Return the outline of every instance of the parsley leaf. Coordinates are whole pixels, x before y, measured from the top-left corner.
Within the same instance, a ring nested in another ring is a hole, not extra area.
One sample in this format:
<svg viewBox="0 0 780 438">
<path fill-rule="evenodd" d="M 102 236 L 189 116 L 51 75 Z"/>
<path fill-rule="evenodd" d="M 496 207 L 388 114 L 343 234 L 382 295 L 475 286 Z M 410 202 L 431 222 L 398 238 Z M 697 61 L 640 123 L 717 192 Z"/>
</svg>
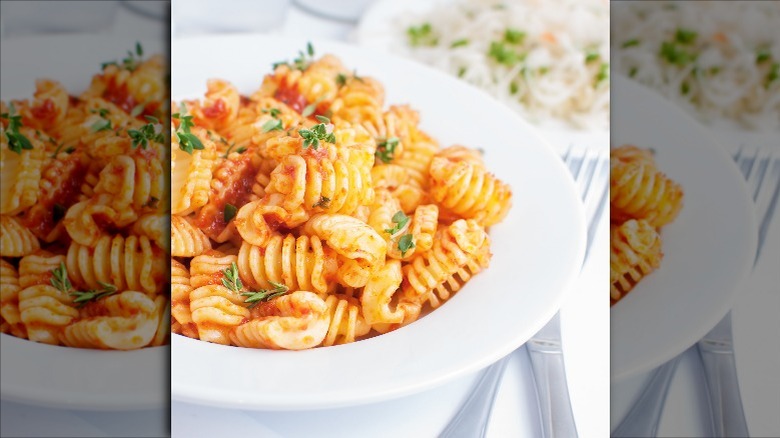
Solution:
<svg viewBox="0 0 780 438">
<path fill-rule="evenodd" d="M 316 203 L 312 205 L 312 208 L 315 208 L 320 207 L 324 209 L 328 209 L 329 208 L 329 204 L 331 200 L 330 198 L 323 196 L 321 196 L 320 200 Z"/>
<path fill-rule="evenodd" d="M 132 140 L 132 147 L 135 148 L 140 145 L 142 149 L 146 149 L 148 146 L 150 141 L 161 143 L 165 143 L 165 139 L 160 129 L 159 121 L 155 118 L 151 116 L 145 117 L 151 122 L 136 130 L 127 130 L 128 134 Z"/>
<path fill-rule="evenodd" d="M 394 235 L 400 231 L 406 226 L 410 219 L 410 217 L 406 216 L 403 211 L 399 210 L 400 211 L 396 212 L 392 218 L 392 222 L 395 224 L 393 228 L 389 229 L 385 229 L 385 232 L 389 233 L 390 235 Z"/>
<path fill-rule="evenodd" d="M 469 44 L 469 40 L 465 38 L 451 42 L 450 48 L 455 48 L 459 47 L 466 46 Z"/>
<path fill-rule="evenodd" d="M 270 119 L 264 123 L 262 127 L 262 131 L 266 133 L 269 132 L 276 130 L 283 130 L 283 125 L 281 120 L 279 119 Z"/>
<path fill-rule="evenodd" d="M 335 136 L 332 132 L 328 134 L 326 124 L 330 124 L 330 120 L 326 117 L 317 115 L 316 119 L 322 123 L 313 126 L 309 129 L 300 129 L 298 132 L 304 140 L 303 145 L 304 150 L 310 147 L 317 151 L 321 141 L 332 143 L 336 141 Z"/>
<path fill-rule="evenodd" d="M 381 139 L 377 144 L 377 148 L 375 153 L 376 157 L 380 159 L 385 164 L 389 163 L 393 160 L 394 156 L 395 150 L 399 143 L 399 139 L 395 137 L 389 137 L 391 138 Z"/>
<path fill-rule="evenodd" d="M 511 67 L 524 60 L 526 55 L 518 53 L 501 42 L 492 41 L 488 53 L 488 57 L 495 59 L 497 63 Z"/>
<path fill-rule="evenodd" d="M 268 113 L 272 118 L 277 119 L 281 113 L 281 112 L 282 111 L 277 108 L 272 108 L 268 109 L 262 109 L 261 112 L 264 113 Z"/>
<path fill-rule="evenodd" d="M 438 38 L 433 33 L 433 29 L 430 23 L 426 22 L 418 26 L 411 26 L 407 28 L 407 35 L 410 45 L 414 47 L 419 46 L 435 46 L 438 42 Z"/>
<path fill-rule="evenodd" d="M 414 241 L 413 240 L 413 236 L 410 234 L 406 234 L 400 238 L 398 242 L 398 249 L 402 252 L 401 256 L 404 257 L 406 252 L 415 247 Z"/>
<path fill-rule="evenodd" d="M 681 28 L 678 28 L 676 31 L 675 38 L 676 42 L 686 45 L 693 44 L 698 36 L 697 32 Z"/>
<path fill-rule="evenodd" d="M 638 46 L 640 43 L 638 39 L 632 39 L 624 42 L 623 43 L 621 47 L 623 48 L 627 48 L 635 46 Z"/>
<path fill-rule="evenodd" d="M 180 113 L 173 114 L 172 117 L 180 120 L 180 125 L 176 133 L 179 140 L 179 148 L 187 153 L 192 154 L 194 150 L 201 150 L 205 148 L 197 136 L 191 133 L 190 128 L 195 126 L 193 121 L 192 123 L 193 116 L 189 115 L 186 115 L 186 106 L 182 104 Z"/>
<path fill-rule="evenodd" d="M 21 155 L 22 150 L 29 150 L 33 149 L 33 146 L 29 139 L 19 132 L 19 128 L 23 126 L 21 122 L 22 117 L 19 115 L 13 115 L 15 110 L 12 104 L 11 109 L 11 113 L 2 113 L 2 118 L 9 120 L 8 129 L 4 132 L 8 140 L 8 149 Z"/>
<path fill-rule="evenodd" d="M 527 34 L 524 32 L 516 29 L 506 28 L 504 35 L 504 41 L 511 44 L 522 44 Z"/>
<path fill-rule="evenodd" d="M 225 223 L 229 223 L 236 215 L 238 210 L 237 207 L 231 204 L 227 203 L 224 207 L 223 215 L 224 221 Z"/>
</svg>

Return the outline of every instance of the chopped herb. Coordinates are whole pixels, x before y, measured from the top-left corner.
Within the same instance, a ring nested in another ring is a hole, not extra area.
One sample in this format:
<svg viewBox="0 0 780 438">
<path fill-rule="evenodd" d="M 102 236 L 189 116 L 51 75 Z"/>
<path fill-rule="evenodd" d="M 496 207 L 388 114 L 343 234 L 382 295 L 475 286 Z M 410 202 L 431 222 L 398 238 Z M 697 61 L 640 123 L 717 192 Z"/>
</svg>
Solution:
<svg viewBox="0 0 780 438">
<path fill-rule="evenodd" d="M 522 44 L 527 34 L 525 32 L 515 29 L 507 28 L 504 33 L 504 41 L 510 44 Z"/>
<path fill-rule="evenodd" d="M 688 45 L 694 43 L 698 35 L 697 32 L 681 28 L 678 28 L 675 35 L 675 41 L 681 44 Z"/>
<path fill-rule="evenodd" d="M 717 66 L 713 66 L 708 69 L 708 73 L 711 75 L 715 75 L 719 73 L 721 69 L 721 68 Z"/>
<path fill-rule="evenodd" d="M 500 64 L 512 67 L 525 58 L 525 54 L 520 54 L 508 47 L 504 43 L 495 41 L 491 43 L 488 56 L 493 58 Z"/>
<path fill-rule="evenodd" d="M 52 277 L 50 281 L 53 287 L 69 295 L 70 295 L 73 290 L 72 284 L 69 280 L 67 270 L 64 262 L 61 262 L 59 266 L 51 271 Z"/>
<path fill-rule="evenodd" d="M 511 94 L 515 94 L 519 91 L 519 87 L 517 83 L 513 81 L 513 82 L 510 83 L 509 88 Z"/>
<path fill-rule="evenodd" d="M 236 145 L 236 143 L 231 144 L 223 156 L 223 158 L 228 158 L 230 153 L 232 152 L 232 150 Z M 235 151 L 236 153 L 241 154 L 247 150 L 247 148 L 243 146 L 238 148 Z"/>
<path fill-rule="evenodd" d="M 399 239 L 398 244 L 398 248 L 401 252 L 402 257 L 404 257 L 406 252 L 415 247 L 412 234 L 405 234 Z"/>
<path fill-rule="evenodd" d="M 321 141 L 325 141 L 331 143 L 335 143 L 335 136 L 332 132 L 328 134 L 326 124 L 330 124 L 330 120 L 326 117 L 318 115 L 314 117 L 322 123 L 312 126 L 312 129 L 300 129 L 298 132 L 304 140 L 303 145 L 304 149 L 311 147 L 315 150 L 317 150 Z"/>
<path fill-rule="evenodd" d="M 695 60 L 696 56 L 693 54 L 688 52 L 673 42 L 663 42 L 659 54 L 661 58 L 672 64 L 683 66 Z"/>
<path fill-rule="evenodd" d="M 29 150 L 33 149 L 33 146 L 29 139 L 19 132 L 19 128 L 23 126 L 21 122 L 22 117 L 19 115 L 14 115 L 15 110 L 13 105 L 11 105 L 10 113 L 4 113 L 0 114 L 0 117 L 9 120 L 8 129 L 4 132 L 8 140 L 8 149 L 21 155 L 22 150 Z"/>
<path fill-rule="evenodd" d="M 336 82 L 339 88 L 344 87 L 342 86 L 346 85 L 347 79 L 348 79 L 346 75 L 342 73 L 338 73 L 336 77 Z"/>
<path fill-rule="evenodd" d="M 145 107 L 144 103 L 140 104 L 139 104 L 132 108 L 131 113 L 130 113 L 132 117 L 136 117 L 140 115 L 143 111 Z"/>
<path fill-rule="evenodd" d="M 610 70 L 609 63 L 602 62 L 599 67 L 599 70 L 595 78 L 596 86 L 605 81 L 609 79 Z"/>
<path fill-rule="evenodd" d="M 281 113 L 281 112 L 282 111 L 277 108 L 272 108 L 268 109 L 262 109 L 261 112 L 263 113 L 267 113 L 273 118 L 277 119 Z"/>
<path fill-rule="evenodd" d="M 262 127 L 262 131 L 266 133 L 269 132 L 276 130 L 283 130 L 283 125 L 281 120 L 279 119 L 270 119 L 264 123 Z"/>
<path fill-rule="evenodd" d="M 60 204 L 56 203 L 53 206 L 52 214 L 52 218 L 54 223 L 58 223 L 65 215 L 66 214 L 66 210 L 64 206 Z"/>
<path fill-rule="evenodd" d="M 161 128 L 159 124 L 159 120 L 152 116 L 146 116 L 146 119 L 150 122 L 136 130 L 128 130 L 127 132 L 132 140 L 132 147 L 136 149 L 139 145 L 143 149 L 147 148 L 150 141 L 161 143 L 165 143 L 165 138 L 161 131 Z"/>
<path fill-rule="evenodd" d="M 318 103 L 317 101 L 306 106 L 303 110 L 301 114 L 303 117 L 307 117 L 313 114 L 316 110 Z"/>
<path fill-rule="evenodd" d="M 312 208 L 315 208 L 320 207 L 324 209 L 328 209 L 329 208 L 329 204 L 331 200 L 330 198 L 323 196 L 321 196 L 320 200 L 316 203 L 312 205 Z"/>
<path fill-rule="evenodd" d="M 399 139 L 395 137 L 388 138 L 379 140 L 377 144 L 377 148 L 375 154 L 382 162 L 386 164 L 391 162 L 394 157 L 395 150 L 399 143 Z"/>
<path fill-rule="evenodd" d="M 121 65 L 116 61 L 105 62 L 101 64 L 101 69 L 104 69 L 110 65 L 114 65 L 121 68 L 124 68 L 131 72 L 135 70 L 139 65 L 142 59 L 143 53 L 143 49 L 140 43 L 136 42 L 135 48 L 135 52 L 131 51 L 127 52 L 128 56 L 121 61 Z"/>
<path fill-rule="evenodd" d="M 765 79 L 765 88 L 769 88 L 773 82 L 780 78 L 780 63 L 773 63 Z"/>
<path fill-rule="evenodd" d="M 768 48 L 762 48 L 757 51 L 756 56 L 756 63 L 762 63 L 767 61 L 770 60 L 772 55 Z"/>
<path fill-rule="evenodd" d="M 407 35 L 409 40 L 409 44 L 414 47 L 419 46 L 435 46 L 438 42 L 438 38 L 435 37 L 431 24 L 426 22 L 418 26 L 410 26 L 407 30 Z"/>
<path fill-rule="evenodd" d="M 639 46 L 640 43 L 638 39 L 632 39 L 624 42 L 623 43 L 621 47 L 623 48 L 627 48 L 637 46 Z"/>
<path fill-rule="evenodd" d="M 684 81 L 681 83 L 680 90 L 683 95 L 687 95 L 690 91 L 690 86 L 688 82 L 686 81 Z"/>
<path fill-rule="evenodd" d="M 589 49 L 586 53 L 585 57 L 585 61 L 586 63 L 590 63 L 599 59 L 601 57 L 600 56 L 599 52 L 595 49 Z"/>
<path fill-rule="evenodd" d="M 638 67 L 634 66 L 635 67 L 631 67 L 631 68 L 629 71 L 629 77 L 633 77 L 632 78 L 636 75 L 638 71 Z"/>
<path fill-rule="evenodd" d="M 241 293 L 242 296 L 246 296 L 247 298 L 244 302 L 249 304 L 248 308 L 252 308 L 261 302 L 270 300 L 285 294 L 290 289 L 286 286 L 269 280 L 269 283 L 275 288 L 268 290 L 250 291 Z"/>
<path fill-rule="evenodd" d="M 172 115 L 172 118 L 179 119 L 181 124 L 176 132 L 176 134 L 179 140 L 179 148 L 187 153 L 192 154 L 194 150 L 201 150 L 205 148 L 197 136 L 191 133 L 190 128 L 195 126 L 193 121 L 192 123 L 193 116 L 189 115 L 186 115 L 186 106 L 182 103 L 181 111 Z"/>
<path fill-rule="evenodd" d="M 231 266 L 222 271 L 224 277 L 222 280 L 222 284 L 228 289 L 235 293 L 239 293 L 243 287 L 238 271 L 236 263 L 232 261 Z"/>
<path fill-rule="evenodd" d="M 227 203 L 224 207 L 223 215 L 224 221 L 225 223 L 229 223 L 236 215 L 238 210 L 237 207 L 231 204 Z"/>
<path fill-rule="evenodd" d="M 73 302 L 80 305 L 77 307 L 82 307 L 90 301 L 97 301 L 108 296 L 115 294 L 118 290 L 114 285 L 104 282 L 98 281 L 102 289 L 83 291 L 74 291 L 68 295 L 76 297 Z"/>
<path fill-rule="evenodd" d="M 305 71 L 313 61 L 315 51 L 312 45 L 309 41 L 306 48 L 306 52 L 302 51 L 299 51 L 298 57 L 294 59 L 292 63 L 286 61 L 282 61 L 271 64 L 274 70 L 278 67 L 282 65 L 286 65 L 291 68 L 300 70 Z"/>
<path fill-rule="evenodd" d="M 409 217 L 405 215 L 403 211 L 399 210 L 394 215 L 392 218 L 392 222 L 395 224 L 393 228 L 389 229 L 385 229 L 385 231 L 392 236 L 399 232 L 406 226 L 410 219 Z"/>
<path fill-rule="evenodd" d="M 64 143 L 60 144 L 59 144 L 54 152 L 50 157 L 52 158 L 56 158 L 60 151 L 64 146 Z M 64 151 L 65 153 L 70 154 L 74 152 L 75 151 L 75 147 L 71 146 L 67 147 Z M 50 141 L 53 140 L 50 137 Z"/>
<path fill-rule="evenodd" d="M 453 42 L 452 43 L 450 47 L 452 48 L 463 47 L 461 46 L 466 46 L 469 44 L 469 40 L 464 38 L 462 39 L 460 39 Z"/>
<path fill-rule="evenodd" d="M 458 77 L 461 78 L 464 76 L 467 71 L 467 68 L 465 67 L 460 67 L 457 74 Z"/>
</svg>

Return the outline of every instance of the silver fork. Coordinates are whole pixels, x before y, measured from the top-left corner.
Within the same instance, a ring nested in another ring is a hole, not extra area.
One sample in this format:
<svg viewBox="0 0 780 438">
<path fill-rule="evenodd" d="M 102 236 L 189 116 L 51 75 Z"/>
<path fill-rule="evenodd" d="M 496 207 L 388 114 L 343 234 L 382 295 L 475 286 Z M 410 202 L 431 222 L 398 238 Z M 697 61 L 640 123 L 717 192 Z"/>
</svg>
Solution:
<svg viewBox="0 0 780 438">
<path fill-rule="evenodd" d="M 558 312 L 525 346 L 530 357 L 539 405 L 543 437 L 576 437 L 577 434 L 570 403 L 562 354 L 559 315 Z M 608 152 L 601 153 L 595 150 L 588 150 L 580 157 L 575 156 L 571 146 L 564 156 L 564 160 L 572 173 L 585 205 L 588 222 L 587 242 L 583 265 L 589 254 L 598 224 L 606 205 L 609 185 L 609 173 Z M 452 438 L 457 437 L 472 438 L 485 436 L 496 394 L 503 375 L 512 354 L 511 353 L 486 369 L 459 410 L 441 434 L 440 438 Z"/>
<path fill-rule="evenodd" d="M 710 428 L 712 436 L 748 436 L 748 432 L 737 379 L 732 341 L 731 319 L 730 312 L 696 345 L 705 374 L 709 399 L 711 418 Z M 733 158 L 750 187 L 758 218 L 760 217 L 758 243 L 754 264 L 758 263 L 770 224 L 780 196 L 780 159 L 772 156 L 772 152 L 760 149 L 751 154 L 740 148 Z M 650 437 L 656 435 L 667 393 L 681 354 L 658 368 L 628 414 L 611 435 L 615 437 Z M 774 177 L 774 185 L 770 182 Z"/>
</svg>

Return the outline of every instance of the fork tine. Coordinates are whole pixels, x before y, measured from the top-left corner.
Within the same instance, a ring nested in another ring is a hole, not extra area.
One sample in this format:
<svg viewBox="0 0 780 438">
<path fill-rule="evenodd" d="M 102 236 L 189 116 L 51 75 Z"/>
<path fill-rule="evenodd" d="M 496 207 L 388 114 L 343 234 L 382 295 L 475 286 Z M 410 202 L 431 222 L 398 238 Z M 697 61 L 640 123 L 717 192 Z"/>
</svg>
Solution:
<svg viewBox="0 0 780 438">
<path fill-rule="evenodd" d="M 766 210 L 760 220 L 759 224 L 758 245 L 754 262 L 755 263 L 759 260 L 766 238 L 770 223 L 776 209 L 778 201 L 780 197 L 780 159 L 774 159 L 774 171 L 767 171 L 764 175 L 772 176 L 773 174 L 777 174 L 777 178 L 774 182 L 774 187 L 771 193 Z M 762 178 L 762 181 L 769 178 Z M 767 165 L 768 169 L 770 167 L 768 163 Z M 760 205 L 757 201 L 757 207 Z"/>
</svg>

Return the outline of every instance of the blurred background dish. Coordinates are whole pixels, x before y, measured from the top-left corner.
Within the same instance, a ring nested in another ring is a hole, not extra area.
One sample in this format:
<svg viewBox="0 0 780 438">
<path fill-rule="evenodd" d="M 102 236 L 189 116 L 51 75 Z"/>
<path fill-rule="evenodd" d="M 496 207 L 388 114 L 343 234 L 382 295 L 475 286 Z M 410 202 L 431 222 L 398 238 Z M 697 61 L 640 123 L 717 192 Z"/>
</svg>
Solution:
<svg viewBox="0 0 780 438">
<path fill-rule="evenodd" d="M 283 24 L 290 2 L 289 0 L 236 0 L 224 1 L 202 0 L 172 1 L 171 12 L 171 27 L 176 32 L 171 34 L 177 36 L 217 33 L 264 33 L 277 31 Z"/>
</svg>

